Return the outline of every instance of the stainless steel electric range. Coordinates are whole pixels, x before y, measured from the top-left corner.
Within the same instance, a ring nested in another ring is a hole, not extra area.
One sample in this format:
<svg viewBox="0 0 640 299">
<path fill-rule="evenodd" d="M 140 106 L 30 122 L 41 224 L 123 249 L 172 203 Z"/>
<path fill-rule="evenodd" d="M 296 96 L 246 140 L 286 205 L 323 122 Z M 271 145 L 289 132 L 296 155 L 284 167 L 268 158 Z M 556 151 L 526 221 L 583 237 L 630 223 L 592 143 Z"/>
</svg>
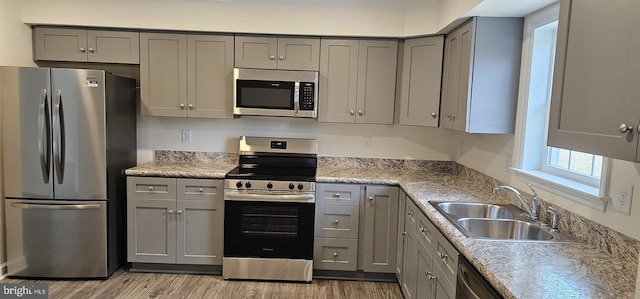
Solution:
<svg viewBox="0 0 640 299">
<path fill-rule="evenodd" d="M 223 274 L 224 279 L 247 279 L 266 280 L 311 281 L 313 265 L 313 247 L 315 200 L 315 180 L 317 164 L 317 139 L 303 139 L 252 137 L 242 136 L 240 140 L 239 166 L 226 174 L 224 196 L 225 204 Z"/>
</svg>

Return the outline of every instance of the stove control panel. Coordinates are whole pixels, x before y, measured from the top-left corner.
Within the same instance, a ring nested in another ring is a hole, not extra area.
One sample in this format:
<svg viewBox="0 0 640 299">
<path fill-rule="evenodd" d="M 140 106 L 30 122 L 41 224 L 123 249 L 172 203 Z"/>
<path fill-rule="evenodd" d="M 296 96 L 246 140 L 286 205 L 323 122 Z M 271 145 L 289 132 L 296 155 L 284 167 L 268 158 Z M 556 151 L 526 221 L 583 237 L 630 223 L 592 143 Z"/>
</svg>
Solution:
<svg viewBox="0 0 640 299">
<path fill-rule="evenodd" d="M 279 181 L 248 180 L 242 180 L 227 179 L 225 182 L 225 189 L 248 190 L 256 190 L 279 191 L 304 192 L 315 191 L 315 182 L 301 182 Z"/>
</svg>

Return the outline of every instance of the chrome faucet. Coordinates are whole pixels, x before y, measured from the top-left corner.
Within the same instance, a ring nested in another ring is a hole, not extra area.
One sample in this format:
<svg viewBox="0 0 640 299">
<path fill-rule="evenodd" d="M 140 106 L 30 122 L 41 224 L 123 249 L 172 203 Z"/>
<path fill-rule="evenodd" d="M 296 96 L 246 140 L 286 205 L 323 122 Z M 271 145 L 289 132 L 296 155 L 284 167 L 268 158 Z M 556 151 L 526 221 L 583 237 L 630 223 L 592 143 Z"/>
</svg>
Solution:
<svg viewBox="0 0 640 299">
<path fill-rule="evenodd" d="M 493 188 L 493 193 L 496 193 L 501 190 L 511 191 L 519 200 L 529 212 L 531 220 L 535 221 L 535 222 L 539 221 L 540 200 L 536 192 L 531 184 L 527 184 L 533 193 L 533 196 L 530 204 L 527 204 L 525 199 L 521 193 L 513 187 L 505 185 L 500 186 Z"/>
</svg>

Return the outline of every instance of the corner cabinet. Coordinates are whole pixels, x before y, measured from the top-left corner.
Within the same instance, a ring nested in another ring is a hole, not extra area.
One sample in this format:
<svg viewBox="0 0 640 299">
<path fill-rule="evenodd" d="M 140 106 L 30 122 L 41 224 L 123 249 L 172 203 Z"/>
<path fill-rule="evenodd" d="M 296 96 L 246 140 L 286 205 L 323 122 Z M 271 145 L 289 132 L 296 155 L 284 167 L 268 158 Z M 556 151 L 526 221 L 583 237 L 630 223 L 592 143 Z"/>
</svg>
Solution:
<svg viewBox="0 0 640 299">
<path fill-rule="evenodd" d="M 242 68 L 277 69 L 284 70 L 301 70 L 318 71 L 319 66 L 320 48 L 320 38 L 258 35 L 237 35 L 235 38 L 235 67 Z"/>
<path fill-rule="evenodd" d="M 441 127 L 473 133 L 509 134 L 514 132 L 520 66 L 523 28 L 523 18 L 514 18 L 475 17 L 446 36 L 444 55 L 441 114 Z"/>
<path fill-rule="evenodd" d="M 404 125 L 409 125 L 437 127 L 439 122 L 440 100 L 444 40 L 443 36 L 428 37 L 411 39 L 406 40 L 404 44 L 404 50 L 400 90 L 400 111 L 399 124 Z"/>
<path fill-rule="evenodd" d="M 186 179 L 141 177 L 127 177 L 127 225 L 128 261 L 136 263 L 150 263 L 196 265 L 222 265 L 223 237 L 223 218 L 224 214 L 222 193 L 223 189 L 222 180 Z"/>
<path fill-rule="evenodd" d="M 149 33 L 140 33 L 140 74 L 141 96 L 141 114 L 153 116 L 199 117 L 208 118 L 232 118 L 232 101 L 234 40 L 233 36 L 217 35 L 183 34 Z"/>
<path fill-rule="evenodd" d="M 66 28 L 46 27 L 36 26 L 33 31 L 34 53 L 34 60 L 64 61 L 79 62 L 92 62 L 134 64 L 139 64 L 139 35 L 138 31 L 117 30 L 88 30 L 80 28 Z"/>
<path fill-rule="evenodd" d="M 640 37 L 637 33 L 640 23 L 640 1 L 616 1 L 612 2 L 561 0 L 551 102 L 548 138 L 548 145 L 563 148 L 607 156 L 613 158 L 636 162 L 640 161 L 640 147 L 638 143 L 640 132 L 640 86 L 638 82 L 640 78 Z M 592 22 L 596 18 L 603 22 Z"/>
<path fill-rule="evenodd" d="M 321 43 L 319 105 L 318 121 L 327 122 L 379 124 L 393 124 L 398 44 L 397 40 L 372 40 L 364 39 L 360 40 L 346 39 L 322 39 Z"/>
</svg>

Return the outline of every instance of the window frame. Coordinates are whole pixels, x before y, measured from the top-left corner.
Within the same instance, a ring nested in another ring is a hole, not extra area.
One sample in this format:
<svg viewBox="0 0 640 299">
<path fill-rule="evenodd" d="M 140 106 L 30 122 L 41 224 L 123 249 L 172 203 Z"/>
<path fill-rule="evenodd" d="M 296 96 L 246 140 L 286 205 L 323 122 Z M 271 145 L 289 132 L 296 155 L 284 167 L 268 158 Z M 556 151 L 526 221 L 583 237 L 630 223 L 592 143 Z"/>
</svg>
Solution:
<svg viewBox="0 0 640 299">
<path fill-rule="evenodd" d="M 603 157 L 601 176 L 599 183 L 589 182 L 575 178 L 575 174 L 570 171 L 556 169 L 548 170 L 554 166 L 543 166 L 546 162 L 549 150 L 546 144 L 548 127 L 549 101 L 546 102 L 546 115 L 544 119 L 545 128 L 538 138 L 543 138 L 539 148 L 525 152 L 528 116 L 530 88 L 534 45 L 534 37 L 536 29 L 557 21 L 559 14 L 559 4 L 554 4 L 525 17 L 520 80 L 516 121 L 516 131 L 514 144 L 513 165 L 510 169 L 522 181 L 535 183 L 540 188 L 571 200 L 580 204 L 585 205 L 604 212 L 610 199 L 608 198 L 611 158 Z M 548 97 L 550 97 L 552 88 L 547 88 Z M 552 75 L 551 73 L 548 84 L 552 83 Z M 555 58 L 551 57 L 551 66 Z"/>
</svg>

